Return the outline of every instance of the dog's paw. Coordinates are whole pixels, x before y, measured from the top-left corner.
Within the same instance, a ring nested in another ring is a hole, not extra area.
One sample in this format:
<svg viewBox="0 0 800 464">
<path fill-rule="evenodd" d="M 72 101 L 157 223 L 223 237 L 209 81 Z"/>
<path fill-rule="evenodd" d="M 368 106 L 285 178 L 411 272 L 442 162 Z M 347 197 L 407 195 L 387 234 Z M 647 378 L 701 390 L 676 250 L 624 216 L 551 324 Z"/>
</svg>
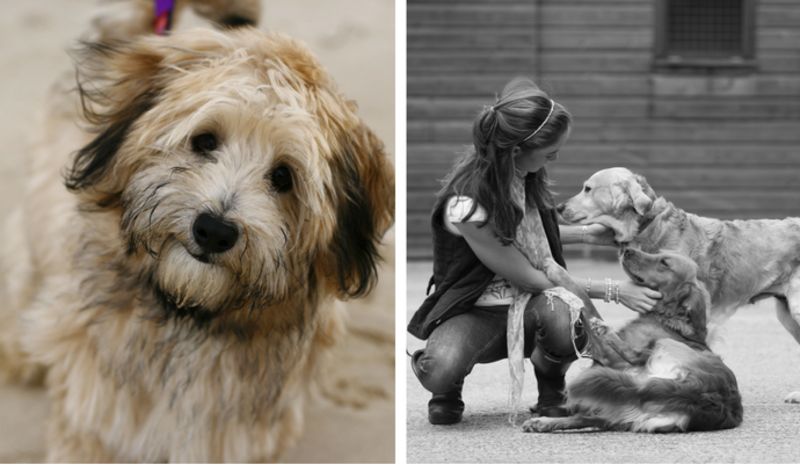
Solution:
<svg viewBox="0 0 800 464">
<path fill-rule="evenodd" d="M 792 392 L 788 395 L 787 396 L 784 401 L 785 403 L 796 404 L 800 404 L 800 391 L 794 391 L 796 392 Z"/>
<path fill-rule="evenodd" d="M 534 432 L 537 433 L 544 433 L 549 432 L 553 430 L 553 422 L 552 418 L 544 417 L 537 417 L 528 420 L 524 422 L 522 426 L 523 432 L 530 433 Z"/>
<path fill-rule="evenodd" d="M 607 334 L 611 329 L 604 321 L 598 318 L 594 317 L 590 319 L 590 323 L 592 331 L 598 336 L 603 336 Z"/>
</svg>

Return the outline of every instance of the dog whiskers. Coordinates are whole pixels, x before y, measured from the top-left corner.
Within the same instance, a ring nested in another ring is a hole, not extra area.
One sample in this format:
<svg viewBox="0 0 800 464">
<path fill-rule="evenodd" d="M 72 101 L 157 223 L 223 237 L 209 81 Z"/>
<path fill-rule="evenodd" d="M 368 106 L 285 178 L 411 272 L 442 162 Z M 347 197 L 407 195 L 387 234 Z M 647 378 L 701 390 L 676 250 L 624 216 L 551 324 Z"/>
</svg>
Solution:
<svg viewBox="0 0 800 464">
<path fill-rule="evenodd" d="M 204 286 L 203 292 L 200 296 L 200 300 L 196 303 L 201 305 L 205 303 L 208 299 L 210 288 L 210 286 Z"/>
<path fill-rule="evenodd" d="M 283 227 L 279 230 L 283 236 L 284 240 L 284 246 L 286 247 L 289 243 L 289 236 L 287 232 L 290 228 L 288 222 L 283 218 Z M 295 250 L 298 245 L 298 241 L 295 241 L 290 248 L 287 248 L 287 254 L 294 254 Z"/>
<path fill-rule="evenodd" d="M 206 203 L 212 202 L 212 200 L 208 200 L 208 199 L 203 201 L 199 204 L 197 206 L 194 210 L 191 218 L 190 223 L 193 224 L 194 222 L 195 217 L 197 214 L 197 212 L 202 205 Z"/>
<path fill-rule="evenodd" d="M 172 176 L 176 174 L 181 174 L 190 170 L 190 168 L 185 166 L 176 166 L 170 169 L 170 181 L 172 177 Z M 173 155 L 172 151 L 168 154 Z"/>
<path fill-rule="evenodd" d="M 123 224 L 123 228 L 127 228 L 127 223 L 136 218 L 140 213 L 150 202 L 159 190 L 163 187 L 172 183 L 168 181 L 155 186 L 145 200 L 140 203 L 140 206 L 130 213 L 126 215 Z"/>
<path fill-rule="evenodd" d="M 165 199 L 166 198 L 162 198 L 154 205 L 150 212 L 148 222 L 149 227 L 152 228 L 153 224 L 152 223 L 153 216 L 156 210 L 161 204 Z"/>
<path fill-rule="evenodd" d="M 250 238 L 249 240 L 249 230 L 246 224 L 245 223 L 241 223 L 243 229 L 245 233 L 245 245 L 240 256 L 240 261 L 242 260 L 245 255 L 246 251 L 248 250 Z"/>
<path fill-rule="evenodd" d="M 307 281 L 302 279 L 290 270 L 285 261 L 282 256 L 277 257 L 275 262 L 276 268 L 283 268 L 288 276 L 294 278 L 295 282 L 299 285 L 303 292 L 307 294 L 309 290 L 308 290 L 307 286 Z"/>
<path fill-rule="evenodd" d="M 160 252 L 157 252 L 150 247 L 149 241 L 143 240 L 140 241 L 142 247 L 143 246 L 145 250 L 153 259 L 158 260 L 158 255 L 159 257 Z"/>
</svg>

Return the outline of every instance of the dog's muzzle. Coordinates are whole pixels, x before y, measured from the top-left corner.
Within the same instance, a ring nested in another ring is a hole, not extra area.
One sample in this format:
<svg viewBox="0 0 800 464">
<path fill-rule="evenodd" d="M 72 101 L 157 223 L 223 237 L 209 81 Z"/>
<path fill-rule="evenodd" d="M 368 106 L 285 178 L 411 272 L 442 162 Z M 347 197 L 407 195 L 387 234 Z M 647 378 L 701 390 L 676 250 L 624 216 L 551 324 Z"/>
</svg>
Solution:
<svg viewBox="0 0 800 464">
<path fill-rule="evenodd" d="M 200 248 L 207 254 L 212 254 L 221 253 L 230 250 L 236 243 L 239 233 L 236 227 L 225 222 L 218 216 L 207 213 L 203 213 L 196 218 L 192 228 L 193 237 Z"/>
</svg>

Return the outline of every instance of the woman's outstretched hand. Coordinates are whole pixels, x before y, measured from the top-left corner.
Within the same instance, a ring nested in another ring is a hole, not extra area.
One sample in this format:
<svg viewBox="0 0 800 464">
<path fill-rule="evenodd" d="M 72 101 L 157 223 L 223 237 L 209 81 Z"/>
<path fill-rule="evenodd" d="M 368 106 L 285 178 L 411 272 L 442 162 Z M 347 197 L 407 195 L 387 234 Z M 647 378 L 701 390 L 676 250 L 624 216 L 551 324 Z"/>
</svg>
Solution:
<svg viewBox="0 0 800 464">
<path fill-rule="evenodd" d="M 632 310 L 640 314 L 649 312 L 662 296 L 660 292 L 636 284 L 632 281 L 628 280 L 624 280 L 619 282 L 619 297 L 620 303 Z"/>
<path fill-rule="evenodd" d="M 590 224 L 585 226 L 587 231 L 583 235 L 585 243 L 593 245 L 604 246 L 616 246 L 615 239 L 614 241 L 615 234 L 614 230 L 602 224 Z"/>
</svg>

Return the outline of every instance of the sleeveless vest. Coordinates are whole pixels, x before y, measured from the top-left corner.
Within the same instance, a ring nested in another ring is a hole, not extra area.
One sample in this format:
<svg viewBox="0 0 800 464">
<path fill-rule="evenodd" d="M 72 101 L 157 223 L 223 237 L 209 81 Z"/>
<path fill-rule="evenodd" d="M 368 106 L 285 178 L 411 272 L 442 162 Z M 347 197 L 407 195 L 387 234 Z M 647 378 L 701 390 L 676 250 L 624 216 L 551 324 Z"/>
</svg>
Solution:
<svg viewBox="0 0 800 464">
<path fill-rule="evenodd" d="M 495 274 L 480 261 L 463 237 L 457 236 L 446 230 L 444 223 L 443 212 L 450 195 L 444 195 L 438 198 L 433 210 L 431 220 L 433 236 L 433 250 L 434 254 L 433 273 L 426 292 L 428 296 L 413 316 L 407 327 L 407 331 L 419 339 L 426 340 L 437 326 L 449 318 L 470 310 L 493 278 Z M 562 266 L 567 268 L 563 259 L 556 210 L 539 210 L 543 226 L 553 258 Z M 435 286 L 434 292 L 430 294 L 431 286 Z"/>
</svg>

